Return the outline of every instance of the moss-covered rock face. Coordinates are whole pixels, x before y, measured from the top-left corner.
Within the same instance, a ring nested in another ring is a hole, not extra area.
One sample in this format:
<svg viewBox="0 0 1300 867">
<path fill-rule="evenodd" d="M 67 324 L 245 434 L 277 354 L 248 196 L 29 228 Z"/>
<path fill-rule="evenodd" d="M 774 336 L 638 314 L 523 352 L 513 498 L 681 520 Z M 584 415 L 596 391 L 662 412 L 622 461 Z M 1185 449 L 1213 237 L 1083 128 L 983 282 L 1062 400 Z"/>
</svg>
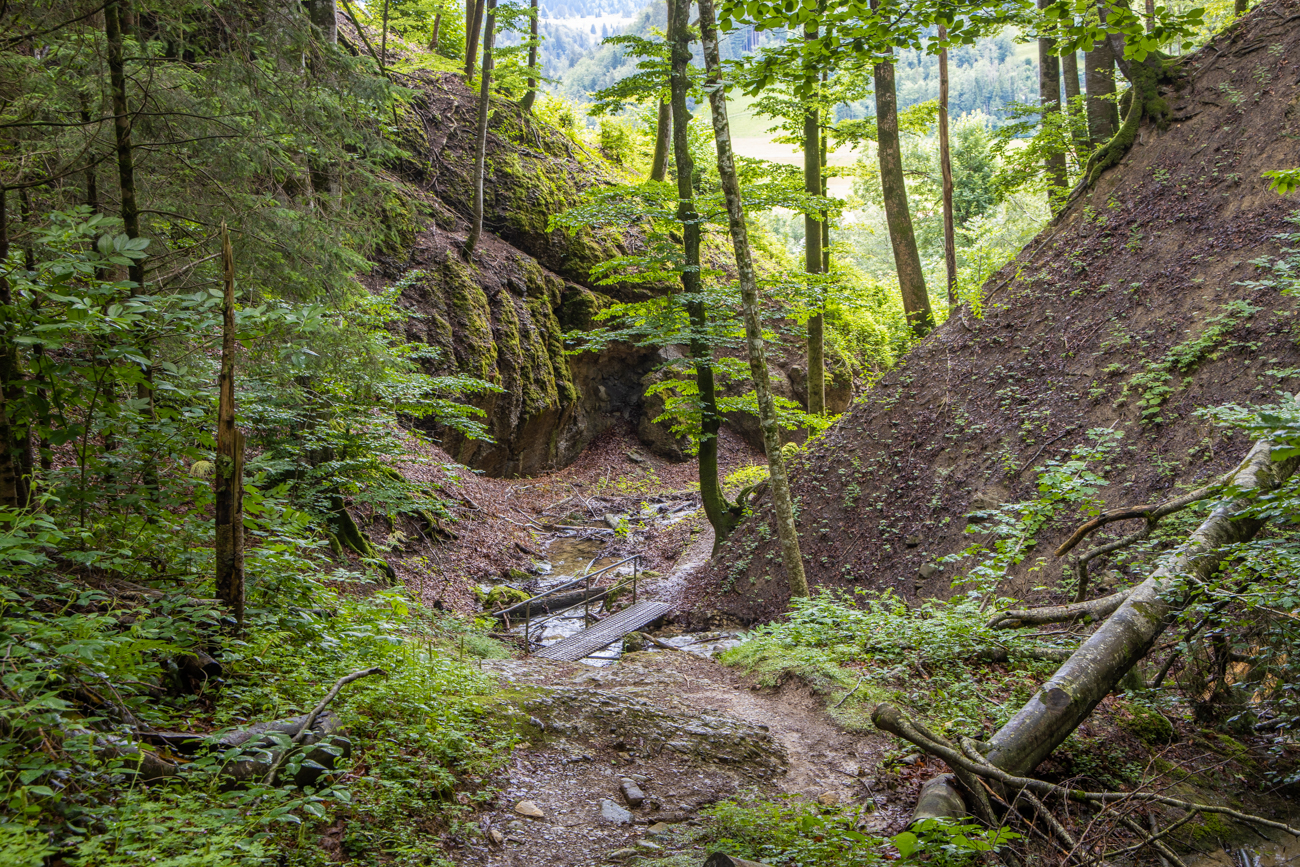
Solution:
<svg viewBox="0 0 1300 867">
<path fill-rule="evenodd" d="M 456 432 L 433 425 L 430 432 L 442 438 L 444 448 L 454 459 L 494 476 L 530 475 L 567 465 L 599 433 L 621 420 L 635 427 L 645 413 L 642 380 L 662 360 L 657 352 L 624 345 L 611 346 L 601 352 L 566 356 L 561 316 L 566 315 L 566 300 L 584 298 L 584 309 L 597 309 L 609 301 L 585 288 L 569 284 L 525 254 L 491 236 L 485 236 L 472 262 L 465 262 L 455 238 L 434 226 L 421 233 L 401 271 L 385 269 L 379 276 L 387 281 L 419 271 L 405 290 L 400 302 L 414 314 L 406 323 L 405 338 L 434 348 L 434 357 L 424 362 L 428 373 L 469 375 L 498 385 L 503 391 L 473 400 L 484 411 L 492 442 L 470 440 Z"/>
<path fill-rule="evenodd" d="M 422 72 L 407 82 L 413 95 L 394 127 L 393 137 L 405 154 L 393 167 L 407 181 L 408 199 L 391 203 L 387 211 L 385 242 L 372 283 L 390 283 L 418 270 L 419 278 L 409 281 L 401 302 L 416 314 L 406 324 L 406 338 L 437 350 L 426 366 L 429 373 L 466 375 L 492 382 L 503 391 L 474 400 L 484 412 L 493 442 L 472 441 L 451 430 L 432 429 L 455 459 L 494 476 L 528 475 L 564 466 L 607 426 L 623 421 L 658 440 L 670 434 L 645 419 L 642 379 L 662 360 L 655 351 L 613 346 L 598 354 L 565 355 L 564 333 L 593 327 L 596 314 L 612 300 L 587 284 L 592 266 L 622 251 L 619 233 L 549 231 L 550 218 L 577 201 L 583 189 L 610 181 L 601 163 L 559 132 L 539 125 L 512 103 L 493 102 L 485 171 L 485 233 L 470 262 L 461 252 L 472 206 L 473 151 L 477 98 L 456 75 Z M 620 287 L 620 301 L 642 290 Z"/>
<path fill-rule="evenodd" d="M 514 103 L 498 99 L 492 103 L 485 163 L 484 228 L 564 279 L 580 284 L 588 281 L 591 267 L 622 251 L 623 238 L 615 231 L 571 233 L 549 229 L 550 218 L 576 202 L 584 188 L 613 182 L 602 162 L 558 131 L 542 125 Z M 466 218 L 472 213 L 474 153 L 478 96 L 467 88 L 459 75 L 423 71 L 412 77 L 412 98 L 395 129 L 396 142 L 409 155 L 398 163 L 399 173 L 433 194 L 452 211 Z"/>
</svg>

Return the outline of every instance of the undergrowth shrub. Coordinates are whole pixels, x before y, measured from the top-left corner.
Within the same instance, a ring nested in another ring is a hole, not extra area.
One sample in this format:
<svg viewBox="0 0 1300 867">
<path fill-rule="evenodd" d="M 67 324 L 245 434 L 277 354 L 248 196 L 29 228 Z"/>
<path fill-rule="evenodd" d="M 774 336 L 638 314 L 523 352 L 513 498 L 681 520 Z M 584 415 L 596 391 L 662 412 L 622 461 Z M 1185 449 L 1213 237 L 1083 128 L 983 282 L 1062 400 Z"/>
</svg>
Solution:
<svg viewBox="0 0 1300 867">
<path fill-rule="evenodd" d="M 276 562 L 288 570 L 275 595 L 252 593 L 243 637 L 225 635 L 220 611 L 185 592 L 105 592 L 42 576 L 63 562 L 57 552 L 40 550 L 39 520 L 0 522 L 6 581 L 0 585 L 0 655 L 9 661 L 0 681 L 0 779 L 6 799 L 0 826 L 0 864 L 38 864 L 54 854 L 73 867 L 151 864 L 167 867 L 322 863 L 327 855 L 314 843 L 322 828 L 343 819 L 351 829 L 345 843 L 355 857 L 398 864 L 446 864 L 441 846 L 477 834 L 464 817 L 490 794 L 486 780 L 509 754 L 515 735 L 486 716 L 475 700 L 496 690 L 494 682 L 474 669 L 475 658 L 506 655 L 478 626 L 452 617 L 436 617 L 400 592 L 338 593 L 334 579 L 346 578 L 350 587 L 365 587 L 362 575 L 324 574 L 293 524 L 274 527 L 284 544 Z M 276 788 L 256 782 L 233 788 L 217 771 L 234 756 L 209 748 L 191 756 L 160 753 L 181 766 L 176 777 L 146 786 L 135 778 L 136 741 L 150 731 L 187 731 L 203 736 L 309 711 L 340 676 L 376 665 L 387 674 L 348 685 L 332 705 L 353 741 L 354 756 L 314 788 Z M 195 685 L 181 682 L 176 660 L 196 652 L 212 652 L 225 668 L 220 679 Z"/>
<path fill-rule="evenodd" d="M 977 600 L 965 596 L 948 602 L 930 599 L 914 607 L 891 593 L 875 595 L 861 589 L 852 596 L 826 591 L 808 599 L 793 599 L 791 612 L 785 619 L 756 628 L 741 645 L 724 654 L 723 661 L 759 674 L 762 681 L 772 685 L 788 673 L 798 675 L 821 692 L 837 694 L 844 703 L 833 709 L 849 724 L 866 722 L 855 717 L 875 703 L 886 700 L 923 711 L 941 727 L 961 725 L 981 729 L 1010 717 L 1016 699 L 1033 686 L 1027 675 L 1038 673 L 1043 665 L 1026 657 L 1028 652 L 1045 646 L 1031 635 L 991 630 Z M 989 663 L 1009 659 L 1014 671 L 1008 674 Z"/>
</svg>

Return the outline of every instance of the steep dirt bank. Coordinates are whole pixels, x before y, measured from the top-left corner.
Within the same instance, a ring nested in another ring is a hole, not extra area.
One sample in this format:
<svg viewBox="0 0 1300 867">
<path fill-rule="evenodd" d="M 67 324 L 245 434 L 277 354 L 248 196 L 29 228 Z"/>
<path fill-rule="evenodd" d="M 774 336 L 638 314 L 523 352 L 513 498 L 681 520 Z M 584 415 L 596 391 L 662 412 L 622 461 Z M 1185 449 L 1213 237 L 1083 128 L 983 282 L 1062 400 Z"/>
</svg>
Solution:
<svg viewBox="0 0 1300 867">
<path fill-rule="evenodd" d="M 925 567 L 975 541 L 966 531 L 968 513 L 1035 495 L 1035 466 L 1069 453 L 1091 429 L 1113 427 L 1124 434 L 1101 495 L 1112 505 L 1160 501 L 1177 485 L 1218 474 L 1243 456 L 1245 439 L 1222 434 L 1194 414 L 1199 406 L 1268 402 L 1277 388 L 1300 388 L 1296 301 L 1267 286 L 1249 285 L 1260 273 L 1251 260 L 1278 253 L 1277 235 L 1300 203 L 1269 192 L 1260 172 L 1300 164 L 1300 37 L 1298 0 L 1271 0 L 1186 62 L 1185 86 L 1168 94 L 1173 122 L 1166 131 L 1145 127 L 1129 156 L 987 284 L 984 316 L 963 308 L 866 394 L 823 440 L 796 462 L 794 480 L 808 579 L 817 586 L 893 589 L 905 595 L 947 595 L 952 573 Z M 775 548 L 768 505 L 740 529 L 694 587 L 695 611 L 719 611 L 751 622 L 780 612 L 788 599 Z M 1044 573 L 1012 572 L 1008 593 L 1025 594 L 1059 575 L 1059 560 Z M 1044 553 L 1068 531 L 1065 520 L 1039 534 Z"/>
</svg>

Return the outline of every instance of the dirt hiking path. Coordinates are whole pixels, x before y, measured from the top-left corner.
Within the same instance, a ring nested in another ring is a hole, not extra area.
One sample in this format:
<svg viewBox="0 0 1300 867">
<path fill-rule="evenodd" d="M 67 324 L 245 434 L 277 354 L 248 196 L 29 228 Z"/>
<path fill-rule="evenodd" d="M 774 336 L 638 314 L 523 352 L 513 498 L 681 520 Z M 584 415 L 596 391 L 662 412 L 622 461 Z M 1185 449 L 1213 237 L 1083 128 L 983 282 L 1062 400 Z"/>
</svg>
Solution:
<svg viewBox="0 0 1300 867">
<path fill-rule="evenodd" d="M 791 683 L 765 690 L 719 663 L 683 652 L 627 653 L 618 664 L 604 668 L 538 659 L 491 661 L 483 666 L 501 677 L 511 696 L 511 707 L 539 733 L 530 746 L 516 750 L 495 809 L 483 819 L 487 846 L 468 854 L 463 863 L 538 867 L 617 864 L 636 855 L 659 858 L 672 843 L 663 833 L 670 824 L 696 821 L 700 809 L 748 789 L 770 797 L 787 794 L 861 810 L 871 832 L 888 833 L 902 829 L 916 793 L 904 780 L 923 773 L 922 763 L 902 767 L 904 774 L 880 772 L 891 744 L 882 735 L 846 733 L 825 714 L 821 701 L 804 686 Z M 620 792 L 623 780 L 633 780 L 646 799 L 634 810 Z M 541 816 L 527 817 L 515 807 L 529 801 Z M 895 797 L 888 787 L 904 785 Z"/>
</svg>

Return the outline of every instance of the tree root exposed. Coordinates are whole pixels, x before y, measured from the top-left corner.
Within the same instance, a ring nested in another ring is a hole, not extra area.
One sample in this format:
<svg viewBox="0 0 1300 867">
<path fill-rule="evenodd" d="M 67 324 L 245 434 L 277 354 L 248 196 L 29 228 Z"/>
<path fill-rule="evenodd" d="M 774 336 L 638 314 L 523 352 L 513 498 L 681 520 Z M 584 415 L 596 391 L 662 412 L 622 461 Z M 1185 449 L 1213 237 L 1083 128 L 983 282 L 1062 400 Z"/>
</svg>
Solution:
<svg viewBox="0 0 1300 867">
<path fill-rule="evenodd" d="M 1081 621 L 1094 621 L 1106 618 L 1120 607 L 1127 598 L 1130 591 L 1122 591 L 1112 595 L 1091 600 L 1063 605 L 1011 610 L 999 613 L 989 620 L 988 627 L 995 629 L 1009 629 L 1048 624 Z"/>
<path fill-rule="evenodd" d="M 903 739 L 942 760 L 954 769 L 997 782 L 1017 792 L 1026 792 L 1041 796 L 1055 796 L 1078 803 L 1103 805 L 1122 802 L 1152 803 L 1191 812 L 1220 814 L 1250 825 L 1282 831 L 1300 839 L 1300 828 L 1223 806 L 1186 801 L 1148 792 L 1093 792 L 1063 787 L 1043 780 L 1012 775 L 985 761 L 975 762 L 945 742 L 939 741 L 891 704 L 880 704 L 872 711 L 872 722 L 880 729 Z"/>
</svg>

